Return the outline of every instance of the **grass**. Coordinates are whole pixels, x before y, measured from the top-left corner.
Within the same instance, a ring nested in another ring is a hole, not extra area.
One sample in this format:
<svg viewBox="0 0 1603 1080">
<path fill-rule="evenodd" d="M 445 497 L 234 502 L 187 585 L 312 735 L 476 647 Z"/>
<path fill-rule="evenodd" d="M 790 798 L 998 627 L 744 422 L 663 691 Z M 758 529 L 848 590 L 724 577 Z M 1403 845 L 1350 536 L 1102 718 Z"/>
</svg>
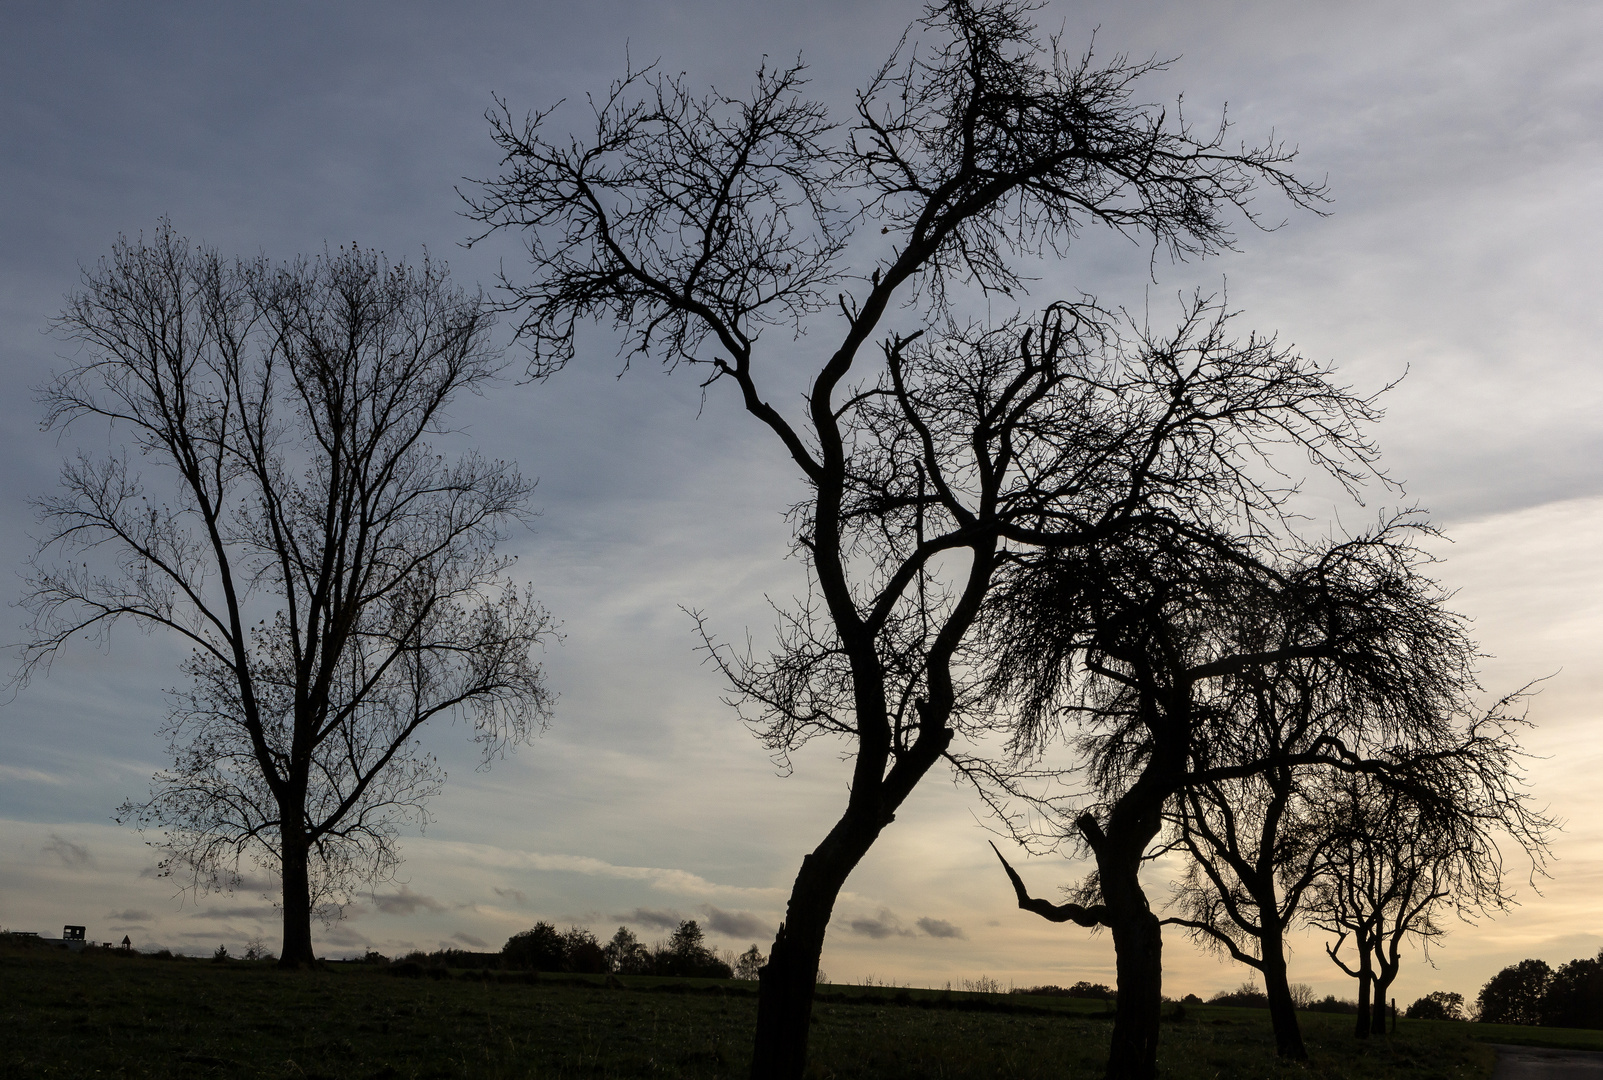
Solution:
<svg viewBox="0 0 1603 1080">
<path fill-rule="evenodd" d="M 460 1077 L 507 1078 L 744 1077 L 756 1002 L 749 983 L 651 978 L 550 977 L 460 972 L 398 977 L 383 967 L 333 963 L 318 971 L 283 974 L 265 963 L 153 958 L 0 944 L 0 1076 L 23 1078 L 133 1077 L 385 1080 Z M 1100 1001 L 858 987 L 824 987 L 815 1009 L 810 1073 L 817 1078 L 1100 1078 L 1110 1025 Z M 1603 1049 L 1603 1033 L 1404 1021 L 1397 1036 L 1360 1042 L 1350 1036 L 1351 1017 L 1304 1014 L 1310 1062 L 1284 1065 L 1275 1059 L 1265 1011 L 1199 1005 L 1164 1023 L 1159 1072 L 1175 1080 L 1488 1077 L 1495 1053 L 1477 1038 L 1512 1041 L 1548 1035 Z"/>
</svg>

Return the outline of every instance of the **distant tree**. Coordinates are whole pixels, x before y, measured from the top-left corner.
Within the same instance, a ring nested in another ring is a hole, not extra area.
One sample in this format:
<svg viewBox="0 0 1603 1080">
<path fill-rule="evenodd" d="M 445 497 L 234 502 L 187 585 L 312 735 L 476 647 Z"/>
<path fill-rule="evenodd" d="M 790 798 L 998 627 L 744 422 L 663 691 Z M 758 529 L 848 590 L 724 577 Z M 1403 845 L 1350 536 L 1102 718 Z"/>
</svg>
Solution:
<svg viewBox="0 0 1603 1080">
<path fill-rule="evenodd" d="M 821 733 L 845 740 L 853 777 L 843 814 L 803 862 L 761 980 L 751 1075 L 768 1080 L 802 1075 L 817 968 L 830 915 L 846 880 L 915 788 L 969 726 L 961 653 L 1007 545 L 1082 541 L 1139 512 L 1149 484 L 1189 490 L 1195 477 L 1140 466 L 1141 427 L 1115 455 L 1096 452 L 1120 436 L 1077 403 L 1119 405 L 1082 355 L 1102 331 L 1093 305 L 1059 304 L 1041 321 L 1021 315 L 1029 259 L 1065 256 L 1081 229 L 1100 224 L 1183 258 L 1228 248 L 1233 215 L 1254 216 L 1249 194 L 1261 182 L 1307 207 L 1323 192 L 1290 176 L 1283 146 L 1235 147 L 1222 129 L 1200 132 L 1136 96 L 1135 82 L 1162 65 L 1074 58 L 1035 32 L 1030 3 L 947 0 L 933 5 L 859 95 L 851 125 L 838 127 L 803 91 L 803 68 L 760 69 L 749 97 L 699 96 L 680 78 L 630 69 L 595 105 L 591 132 L 549 138 L 546 113 L 517 120 L 503 102 L 491 117 L 503 171 L 470 199 L 470 212 L 490 230 L 518 229 L 534 257 L 528 280 L 511 281 L 538 376 L 575 356 L 576 326 L 592 318 L 613 324 L 630 355 L 702 366 L 708 383 L 730 384 L 742 406 L 772 432 L 809 487 L 792 518 L 815 593 L 782 614 L 783 645 L 767 662 L 722 657 L 762 739 L 781 758 Z M 806 376 L 801 416 L 773 403 L 795 398 L 790 330 L 832 335 Z M 1132 1030 L 1115 1025 L 1115 1069 L 1130 1078 L 1151 1074 L 1154 1065 L 1126 1067 Z M 969 312 L 1017 306 L 990 328 L 969 324 Z M 1178 430 L 1188 437 L 1196 417 L 1177 394 Z M 1164 430 L 1155 394 L 1136 409 Z"/>
<path fill-rule="evenodd" d="M 652 963 L 650 950 L 626 927 L 620 926 L 614 936 L 603 948 L 603 955 L 609 971 L 621 974 L 644 974 L 650 971 Z"/>
<path fill-rule="evenodd" d="M 657 951 L 654 957 L 654 973 L 662 975 L 713 978 L 731 978 L 733 974 L 729 965 L 717 956 L 705 943 L 705 934 L 694 919 L 682 922 L 664 946 Z"/>
<path fill-rule="evenodd" d="M 1111 1001 L 1116 997 L 1116 993 L 1107 984 L 1095 983 L 1080 979 L 1065 991 L 1066 996 L 1072 997 Z"/>
<path fill-rule="evenodd" d="M 592 974 L 607 972 L 610 968 L 604 949 L 594 934 L 586 928 L 572 927 L 561 935 L 564 962 L 562 970 L 569 972 Z"/>
<path fill-rule="evenodd" d="M 548 972 L 561 972 L 566 970 L 567 944 L 562 934 L 550 923 L 542 921 L 529 930 L 513 935 L 504 945 L 501 951 L 503 962 L 506 966 L 519 969 Z"/>
<path fill-rule="evenodd" d="M 1464 1021 L 1464 998 L 1460 993 L 1443 991 L 1433 991 L 1416 1000 L 1408 1006 L 1404 1016 L 1410 1019 L 1441 1020 Z"/>
<path fill-rule="evenodd" d="M 1482 1023 L 1537 1025 L 1541 1023 L 1541 1007 L 1553 970 L 1542 960 L 1528 959 L 1502 969 L 1483 986 L 1477 998 L 1477 1020 Z"/>
<path fill-rule="evenodd" d="M 1290 983 L 1289 988 L 1290 994 L 1294 1007 L 1300 1010 L 1307 1010 L 1315 1000 L 1313 988 L 1307 983 Z"/>
<path fill-rule="evenodd" d="M 166 727 L 172 766 L 156 776 L 149 802 L 123 805 L 118 818 L 163 830 L 164 872 L 186 874 L 196 890 L 231 887 L 247 859 L 282 879 L 283 966 L 312 964 L 311 917 L 337 911 L 356 887 L 394 869 L 397 824 L 419 819 L 445 775 L 417 743 L 422 725 L 441 714 L 468 720 L 487 757 L 545 725 L 551 700 L 530 650 L 553 634 L 549 617 L 506 578 L 512 560 L 495 551 L 507 526 L 523 517 L 532 487 L 507 463 L 436 455 L 426 440 L 445 431 L 444 411 L 459 395 L 484 388 L 500 367 L 484 303 L 450 286 L 442 266 L 406 267 L 354 247 L 285 265 L 235 260 L 191 246 L 164 222 L 150 242 L 120 240 L 71 297 L 56 326 L 86 354 L 44 389 L 47 427 L 98 421 L 136 452 L 82 453 L 63 467 L 61 492 L 37 502 L 44 532 L 26 597 L 35 619 L 22 677 L 47 663 L 69 639 L 106 634 L 121 619 L 175 634 L 193 648 Z"/>
<path fill-rule="evenodd" d="M 1268 996 L 1252 982 L 1243 982 L 1236 990 L 1216 992 L 1209 1000 L 1209 1004 L 1253 1008 L 1267 1008 L 1269 1004 Z"/>
<path fill-rule="evenodd" d="M 1545 1026 L 1594 1029 L 1603 1028 L 1603 950 L 1596 959 L 1576 959 L 1562 965 L 1549 977 L 1539 1008 L 1540 1023 Z"/>
<path fill-rule="evenodd" d="M 733 966 L 733 977 L 741 980 L 754 981 L 758 978 L 758 974 L 766 959 L 760 950 L 757 944 L 753 943 L 749 948 L 737 958 Z"/>
</svg>

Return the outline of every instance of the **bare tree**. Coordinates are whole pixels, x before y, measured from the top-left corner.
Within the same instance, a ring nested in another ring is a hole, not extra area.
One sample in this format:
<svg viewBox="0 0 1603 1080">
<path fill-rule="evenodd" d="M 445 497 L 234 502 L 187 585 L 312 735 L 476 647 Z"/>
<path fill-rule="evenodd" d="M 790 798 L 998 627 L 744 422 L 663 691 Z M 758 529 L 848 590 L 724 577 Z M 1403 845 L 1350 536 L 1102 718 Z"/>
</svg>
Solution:
<svg viewBox="0 0 1603 1080">
<path fill-rule="evenodd" d="M 150 801 L 122 808 L 125 818 L 165 830 L 166 869 L 201 891 L 237 883 L 242 860 L 253 860 L 282 877 L 283 966 L 313 963 L 310 921 L 315 908 L 327 915 L 395 865 L 397 825 L 421 819 L 444 774 L 417 742 L 421 726 L 440 714 L 468 719 L 487 757 L 545 725 L 551 701 L 530 649 L 553 635 L 549 616 L 507 578 L 511 560 L 495 551 L 507 524 L 523 517 L 531 486 L 509 465 L 472 454 L 448 462 L 427 445 L 452 397 L 483 387 L 499 367 L 483 302 L 451 287 L 441 266 L 404 267 L 354 247 L 285 266 L 225 259 L 191 246 L 164 222 L 150 242 L 121 240 L 72 296 L 57 326 L 88 354 L 44 389 L 48 427 L 102 420 L 138 454 L 81 455 L 64 467 L 61 492 L 38 502 L 44 533 L 28 595 L 36 635 L 25 656 L 25 677 L 77 635 L 105 635 L 119 619 L 174 633 L 193 646 L 166 728 L 173 765 L 156 777 Z"/>
<path fill-rule="evenodd" d="M 821 105 L 803 97 L 803 68 L 761 69 L 749 96 L 696 95 L 683 80 L 632 69 L 593 105 L 594 128 L 581 138 L 548 139 L 546 113 L 517 121 L 504 103 L 490 116 L 504 171 L 469 199 L 470 212 L 490 230 L 517 229 L 529 240 L 532 276 L 509 282 L 538 375 L 570 360 L 580 320 L 610 320 L 631 354 L 702 367 L 708 384 L 731 384 L 745 410 L 773 432 L 810 487 L 795 520 L 815 594 L 781 617 L 785 641 L 772 659 L 752 664 L 714 650 L 756 712 L 759 735 L 781 756 L 822 731 L 845 739 L 854 765 L 850 799 L 840 819 L 803 863 L 761 981 L 753 1076 L 800 1076 L 818 958 L 838 890 L 914 787 L 947 752 L 964 721 L 961 652 L 1007 544 L 1073 543 L 1125 525 L 1143 507 L 1147 481 L 1165 479 L 1127 454 L 1105 464 L 1092 451 L 1122 443 L 1089 405 L 1110 400 L 1091 363 L 1103 322 L 1089 304 L 1056 305 L 1042 318 L 971 327 L 958 317 L 969 297 L 1004 305 L 1025 283 L 1021 259 L 1068 256 L 1072 238 L 1089 225 L 1105 225 L 1182 258 L 1229 248 L 1232 212 L 1252 218 L 1249 195 L 1260 181 L 1307 207 L 1323 196 L 1286 171 L 1292 153 L 1278 144 L 1228 149 L 1225 128 L 1203 133 L 1132 97 L 1136 82 L 1161 64 L 1075 59 L 1037 39 L 1026 3 L 938 2 L 860 94 L 850 127 L 836 128 Z M 808 378 L 800 416 L 772 404 L 790 350 L 758 340 L 770 328 L 837 334 Z M 1058 427 L 1026 452 L 1038 409 Z M 1171 494 L 1196 478 L 1172 477 Z"/>
<path fill-rule="evenodd" d="M 1533 807 L 1523 783 L 1517 732 L 1526 722 L 1512 711 L 1526 693 L 1522 690 L 1497 702 L 1442 743 L 1420 748 L 1399 769 L 1370 776 L 1350 775 L 1324 787 L 1320 828 L 1328 840 L 1306 855 L 1318 876 L 1308 904 L 1309 921 L 1337 936 L 1325 949 L 1334 962 L 1359 982 L 1359 1012 L 1354 1031 L 1360 1037 L 1385 1032 L 1385 1001 L 1399 967 L 1404 942 L 1417 940 L 1427 952 L 1431 941 L 1447 932 L 1439 918 L 1450 912 L 1466 920 L 1507 909 L 1513 902 L 1503 850 L 1508 846 L 1530 859 L 1532 876 L 1544 872 L 1548 839 L 1557 823 Z M 1349 939 L 1356 953 L 1351 964 L 1341 958 Z"/>
<path fill-rule="evenodd" d="M 1204 809 L 1200 794 L 1260 785 L 1268 794 L 1255 839 L 1285 808 L 1274 796 L 1277 770 L 1317 767 L 1348 772 L 1394 772 L 1443 749 L 1451 732 L 1442 706 L 1456 702 L 1473 651 L 1453 618 L 1442 611 L 1440 591 L 1421 573 L 1406 517 L 1368 534 L 1284 561 L 1260 544 L 1256 554 L 1221 527 L 1209 543 L 1169 536 L 1024 560 L 990 608 L 997 693 L 1022 703 L 1021 727 L 1043 733 L 1024 749 L 1033 751 L 1065 725 L 1097 802 L 1069 810 L 1063 832 L 1094 857 L 1097 871 L 1076 905 L 1054 905 L 1030 898 L 1019 875 L 1008 870 L 1021 906 L 1058 920 L 1109 926 L 1118 956 L 1119 1002 L 1108 1076 L 1151 1076 L 1155 1068 L 1161 981 L 1161 920 L 1151 909 L 1138 875 L 1144 860 L 1187 839 L 1164 828 Z M 1233 903 L 1243 925 L 1280 931 L 1284 908 L 1273 882 L 1276 868 L 1256 864 L 1277 854 L 1274 843 L 1249 860 L 1239 848 L 1253 835 L 1214 836 L 1260 893 L 1241 904 L 1242 882 L 1220 878 L 1218 894 L 1202 894 L 1204 918 L 1185 919 L 1194 931 L 1211 932 L 1239 958 L 1248 958 L 1221 917 Z M 1262 691 L 1275 670 L 1318 661 L 1345 708 L 1293 738 L 1263 715 Z M 1271 935 L 1255 964 L 1274 985 L 1280 1013 L 1291 1007 L 1278 938 Z M 1294 1057 L 1299 1045 L 1294 1019 L 1277 1023 L 1278 1042 Z M 1188 822 L 1199 841 L 1211 814 Z"/>
</svg>

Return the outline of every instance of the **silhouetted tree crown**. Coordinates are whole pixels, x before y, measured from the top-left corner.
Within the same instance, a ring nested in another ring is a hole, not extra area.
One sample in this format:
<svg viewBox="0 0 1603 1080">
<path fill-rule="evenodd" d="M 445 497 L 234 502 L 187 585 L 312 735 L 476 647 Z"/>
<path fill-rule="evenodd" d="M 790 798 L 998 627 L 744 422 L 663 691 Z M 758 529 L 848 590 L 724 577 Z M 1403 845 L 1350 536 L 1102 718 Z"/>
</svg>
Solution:
<svg viewBox="0 0 1603 1080">
<path fill-rule="evenodd" d="M 387 875 L 396 864 L 397 826 L 422 817 L 445 776 L 417 741 L 424 723 L 440 715 L 466 720 L 488 759 L 545 726 L 552 702 L 531 650 L 554 636 L 550 617 L 510 580 L 512 559 L 496 552 L 510 525 L 525 517 L 532 486 L 510 465 L 471 453 L 449 460 L 430 447 L 454 398 L 487 386 L 501 367 L 484 302 L 451 286 L 441 264 L 397 265 L 355 246 L 278 266 L 264 259 L 230 261 L 185 241 L 165 221 L 150 240 L 118 240 L 109 258 L 87 271 L 55 326 L 84 350 L 42 393 L 48 428 L 102 424 L 134 451 L 80 452 L 62 471 L 60 491 L 37 502 L 43 534 L 25 601 L 35 619 L 22 675 L 41 669 L 72 637 L 102 637 L 123 619 L 175 635 L 193 647 L 165 729 L 172 765 L 155 778 L 150 801 L 122 806 L 119 818 L 163 830 L 164 869 L 202 891 L 236 882 L 244 859 L 282 878 L 285 965 L 312 963 L 310 913 L 335 913 L 358 885 Z"/>
</svg>

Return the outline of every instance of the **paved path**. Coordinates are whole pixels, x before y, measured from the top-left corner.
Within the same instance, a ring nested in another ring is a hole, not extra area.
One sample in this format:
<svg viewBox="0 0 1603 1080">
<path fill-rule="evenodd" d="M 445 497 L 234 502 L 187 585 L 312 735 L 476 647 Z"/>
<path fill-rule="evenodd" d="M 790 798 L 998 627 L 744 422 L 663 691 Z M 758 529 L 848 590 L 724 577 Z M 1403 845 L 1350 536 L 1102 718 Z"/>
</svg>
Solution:
<svg viewBox="0 0 1603 1080">
<path fill-rule="evenodd" d="M 1570 1050 L 1495 1044 L 1498 1054 L 1498 1060 L 1492 1080 L 1603 1080 L 1603 1052 Z"/>
</svg>

